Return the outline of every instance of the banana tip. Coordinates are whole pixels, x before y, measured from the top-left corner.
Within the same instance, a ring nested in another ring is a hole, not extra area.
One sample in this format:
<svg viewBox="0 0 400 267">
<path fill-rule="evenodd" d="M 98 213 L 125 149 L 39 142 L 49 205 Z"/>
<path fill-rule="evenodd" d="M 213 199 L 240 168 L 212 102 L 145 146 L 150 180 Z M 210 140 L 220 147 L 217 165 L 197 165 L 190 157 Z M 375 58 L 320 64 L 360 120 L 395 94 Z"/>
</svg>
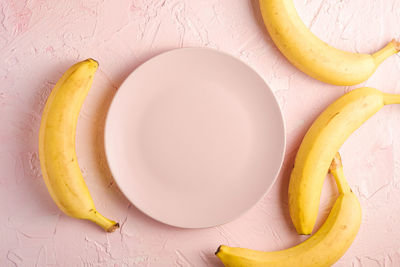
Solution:
<svg viewBox="0 0 400 267">
<path fill-rule="evenodd" d="M 337 152 L 334 157 L 329 168 L 329 172 L 333 172 L 332 171 L 337 169 L 341 167 L 342 167 L 342 163 L 340 154 L 341 153 Z"/>
<path fill-rule="evenodd" d="M 92 62 L 93 62 L 97 65 L 99 65 L 98 61 L 92 58 L 88 58 L 87 61 Z"/>
<path fill-rule="evenodd" d="M 108 232 L 112 233 L 113 232 L 117 229 L 119 228 L 119 223 L 117 223 L 111 226 L 111 227 L 107 229 L 107 233 Z"/>
<path fill-rule="evenodd" d="M 400 52 L 400 40 L 393 39 L 392 41 L 396 50 L 398 51 L 396 52 Z"/>
<path fill-rule="evenodd" d="M 222 245 L 220 245 L 215 253 L 216 256 L 220 251 Z"/>
</svg>

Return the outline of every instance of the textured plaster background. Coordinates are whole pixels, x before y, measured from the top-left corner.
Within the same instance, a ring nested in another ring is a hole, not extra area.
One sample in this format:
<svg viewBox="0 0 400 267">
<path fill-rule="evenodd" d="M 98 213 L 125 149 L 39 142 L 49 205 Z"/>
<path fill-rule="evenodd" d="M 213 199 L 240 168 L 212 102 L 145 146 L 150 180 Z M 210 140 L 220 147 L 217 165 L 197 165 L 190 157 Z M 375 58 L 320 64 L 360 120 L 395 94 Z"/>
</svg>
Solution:
<svg viewBox="0 0 400 267">
<path fill-rule="evenodd" d="M 331 102 L 353 88 L 331 86 L 309 78 L 290 65 L 276 49 L 263 26 L 256 0 L 102 0 L 0 0 L 0 213 L 0 266 L 222 266 L 213 254 L 220 243 L 262 250 L 275 250 L 289 247 L 305 239 L 297 235 L 291 224 L 287 207 L 287 190 L 289 174 L 297 148 L 306 130 L 319 113 Z M 134 68 L 151 57 L 169 49 L 190 46 L 215 48 L 240 58 L 256 69 L 274 90 L 283 110 L 286 121 L 288 146 L 284 165 L 278 180 L 266 197 L 242 217 L 228 224 L 210 229 L 190 230 L 169 227 L 146 217 L 127 201 L 115 185 L 105 162 L 103 147 L 103 129 L 105 116 L 112 97 L 121 83 Z M 362 202 L 363 220 L 360 232 L 352 246 L 336 266 L 400 266 L 400 106 L 390 106 L 383 109 L 352 135 L 341 150 L 347 179 Z M 52 201 L 41 177 L 38 158 L 38 133 L 41 113 L 49 92 L 61 75 L 72 63 L 90 57 L 97 59 L 101 65 L 81 114 L 78 126 L 77 145 L 79 162 L 97 207 L 102 213 L 121 222 L 121 229 L 109 235 L 89 222 L 73 219 L 61 213 Z M 392 38 L 400 36 L 400 0 L 294 0 L 300 15 L 313 32 L 334 46 L 351 51 L 372 52 L 381 47 Z M 400 93 L 400 56 L 393 56 L 383 63 L 376 73 L 363 85 L 376 87 L 386 92 Z M 328 213 L 336 195 L 334 182 L 328 177 L 323 193 L 321 219 Z"/>
</svg>

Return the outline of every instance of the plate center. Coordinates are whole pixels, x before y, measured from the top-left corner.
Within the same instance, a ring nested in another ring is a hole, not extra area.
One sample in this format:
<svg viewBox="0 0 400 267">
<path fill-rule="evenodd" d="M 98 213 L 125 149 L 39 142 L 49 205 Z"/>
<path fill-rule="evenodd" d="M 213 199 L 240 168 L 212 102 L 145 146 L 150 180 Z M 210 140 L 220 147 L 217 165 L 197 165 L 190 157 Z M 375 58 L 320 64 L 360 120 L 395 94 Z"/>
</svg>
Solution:
<svg viewBox="0 0 400 267">
<path fill-rule="evenodd" d="M 209 83 L 189 86 L 178 86 L 166 89 L 160 96 L 150 103 L 143 114 L 137 143 L 141 145 L 140 149 L 145 163 L 153 177 L 161 180 L 166 186 L 183 188 L 187 190 L 199 190 L 217 183 L 223 183 L 225 178 L 240 177 L 252 144 L 252 135 L 253 129 L 249 115 L 248 110 L 244 108 L 240 98 L 221 85 Z"/>
</svg>

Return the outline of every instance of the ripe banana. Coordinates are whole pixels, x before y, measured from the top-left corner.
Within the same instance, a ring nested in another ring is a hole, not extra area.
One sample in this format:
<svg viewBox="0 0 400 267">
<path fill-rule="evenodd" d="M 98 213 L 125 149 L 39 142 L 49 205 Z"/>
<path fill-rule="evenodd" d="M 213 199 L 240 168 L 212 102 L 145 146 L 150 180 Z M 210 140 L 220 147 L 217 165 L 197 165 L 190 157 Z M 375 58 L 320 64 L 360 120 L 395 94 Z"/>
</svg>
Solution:
<svg viewBox="0 0 400 267">
<path fill-rule="evenodd" d="M 118 223 L 106 218 L 96 211 L 94 204 L 84 180 L 78 164 L 75 149 L 75 138 L 76 128 L 79 112 L 86 96 L 91 86 L 98 64 L 94 59 L 88 59 L 74 65 L 68 69 L 54 87 L 46 103 L 42 117 L 39 136 L 39 153 L 42 172 L 45 183 L 51 196 L 59 208 L 68 215 L 77 218 L 90 220 L 103 227 L 106 231 L 111 232 L 119 227 Z"/>
<path fill-rule="evenodd" d="M 358 84 L 368 79 L 374 72 L 379 65 L 388 57 L 400 51 L 400 42 L 393 40 L 382 49 L 371 55 L 367 54 L 351 53 L 334 48 L 321 40 L 308 29 L 299 17 L 292 0 L 260 0 L 260 6 L 262 15 L 266 26 L 273 41 L 278 48 L 291 63 L 305 73 L 314 78 L 324 82 L 336 85 L 353 85 Z"/>
<path fill-rule="evenodd" d="M 317 217 L 318 210 L 321 191 L 326 174 L 333 157 L 348 137 L 348 136 L 385 105 L 389 104 L 400 103 L 400 95 L 396 95 L 384 93 L 376 89 L 364 87 L 352 91 L 344 95 L 331 104 L 326 110 L 322 112 L 309 129 L 304 138 L 297 153 L 289 184 L 289 209 L 293 224 L 299 234 L 311 234 Z"/>
<path fill-rule="evenodd" d="M 352 243 L 359 229 L 361 222 L 361 209 L 360 204 L 357 198 L 352 192 L 344 176 L 339 153 L 331 163 L 330 171 L 334 177 L 338 187 L 339 195 L 326 220 L 319 230 L 312 236 L 304 242 L 294 247 L 280 251 L 266 252 L 258 251 L 242 248 L 237 248 L 225 246 L 220 246 L 215 254 L 219 257 L 226 267 L 265 267 L 269 266 L 290 267 L 321 267 L 330 266 L 338 260 L 346 251 Z"/>
</svg>

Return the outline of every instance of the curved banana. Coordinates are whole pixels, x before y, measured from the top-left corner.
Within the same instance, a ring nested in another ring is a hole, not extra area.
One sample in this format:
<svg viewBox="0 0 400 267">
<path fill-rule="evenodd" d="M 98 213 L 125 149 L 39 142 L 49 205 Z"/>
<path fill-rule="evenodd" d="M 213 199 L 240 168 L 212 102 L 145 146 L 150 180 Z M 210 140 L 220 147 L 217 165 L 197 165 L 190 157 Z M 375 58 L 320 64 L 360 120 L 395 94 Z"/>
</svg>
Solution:
<svg viewBox="0 0 400 267">
<path fill-rule="evenodd" d="M 81 173 L 77 160 L 75 149 L 75 135 L 77 122 L 80 109 L 91 86 L 98 63 L 92 59 L 88 59 L 74 65 L 68 69 L 54 87 L 46 103 L 42 116 L 39 137 L 39 153 L 42 172 L 45 183 L 51 196 L 59 208 L 65 213 L 70 216 L 82 219 L 86 219 L 94 222 L 102 227 L 107 231 L 111 232 L 119 227 L 118 223 L 106 218 L 96 211 L 94 204 Z"/>
<path fill-rule="evenodd" d="M 278 48 L 292 64 L 305 73 L 314 78 L 324 82 L 336 85 L 353 85 L 358 84 L 368 79 L 375 71 L 378 66 L 388 57 L 400 51 L 400 42 L 393 40 L 386 46 L 372 55 L 346 52 L 335 48 L 322 41 L 307 28 L 300 18 L 296 10 L 292 0 L 260 0 L 260 7 L 264 22 L 271 37 Z"/>
<path fill-rule="evenodd" d="M 352 192 L 344 176 L 339 154 L 332 162 L 331 172 L 335 178 L 336 183 L 338 187 L 339 195 L 326 220 L 319 230 L 312 236 L 302 243 L 294 247 L 280 251 L 264 252 L 241 248 L 236 248 L 225 246 L 220 246 L 215 254 L 219 257 L 226 267 L 269 267 L 267 266 L 291 267 L 295 266 L 302 267 L 321 267 L 330 266 L 338 260 L 349 248 L 358 232 L 361 222 L 361 209 L 360 204 L 357 198 Z"/>
<path fill-rule="evenodd" d="M 306 134 L 300 146 L 296 156 L 294 167 L 291 174 L 289 185 L 289 209 L 293 224 L 299 234 L 311 234 L 316 221 L 319 205 L 321 191 L 326 173 L 335 154 L 350 135 L 354 131 L 385 105 L 389 104 L 400 103 L 400 95 L 396 95 L 384 93 L 376 89 L 365 87 L 351 91 L 339 98 L 324 110 L 314 122 Z"/>
</svg>

